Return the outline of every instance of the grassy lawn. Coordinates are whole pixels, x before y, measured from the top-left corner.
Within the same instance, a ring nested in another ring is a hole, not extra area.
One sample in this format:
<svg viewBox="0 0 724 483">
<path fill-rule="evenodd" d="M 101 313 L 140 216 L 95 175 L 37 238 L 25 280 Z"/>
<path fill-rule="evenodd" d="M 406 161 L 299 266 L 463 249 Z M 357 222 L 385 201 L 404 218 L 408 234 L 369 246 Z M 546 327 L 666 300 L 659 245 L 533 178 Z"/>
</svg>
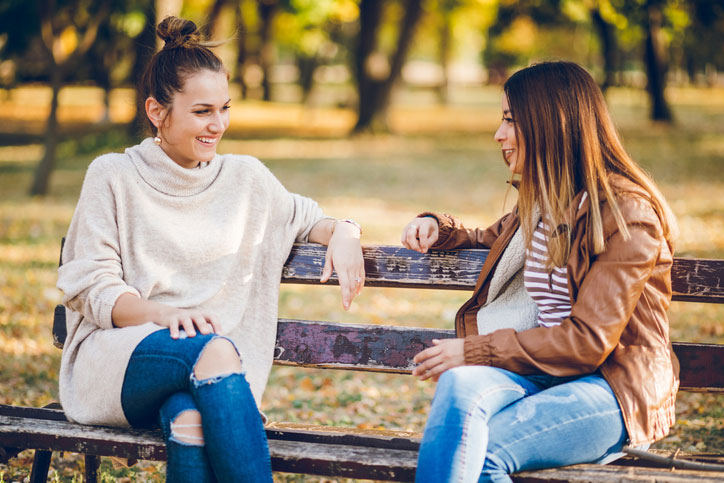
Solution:
<svg viewBox="0 0 724 483">
<path fill-rule="evenodd" d="M 355 118 L 351 111 L 327 107 L 235 102 L 231 129 L 218 151 L 253 154 L 265 162 L 289 190 L 315 198 L 331 216 L 354 218 L 365 227 L 364 244 L 397 244 L 402 226 L 423 209 L 457 213 L 469 226 L 493 223 L 514 201 L 516 193 L 506 190 L 507 171 L 492 135 L 500 118 L 498 88 L 479 88 L 458 95 L 449 107 L 434 106 L 423 91 L 401 93 L 389 118 L 395 135 L 345 137 Z M 60 352 L 52 346 L 51 325 L 53 308 L 61 299 L 55 286 L 59 244 L 69 224 L 87 165 L 100 152 L 123 149 L 123 137 L 110 133 L 90 140 L 64 142 L 48 198 L 35 200 L 26 196 L 34 167 L 42 153 L 40 144 L 0 145 L 0 403 L 38 406 L 56 400 Z M 613 89 L 607 96 L 628 150 L 656 177 L 679 219 L 682 231 L 677 247 L 677 256 L 724 258 L 724 92 L 692 89 L 670 90 L 677 122 L 672 126 L 651 124 L 647 119 L 647 104 L 643 92 Z M 401 376 L 275 367 L 262 406 L 272 420 L 415 431 L 422 431 L 435 385 Z M 453 315 L 468 294 L 396 289 L 367 288 L 348 312 L 343 311 L 336 287 L 283 286 L 280 298 L 280 316 L 359 323 L 452 328 Z M 724 396 L 681 393 L 678 403 L 678 421 L 670 435 L 655 447 L 724 452 Z M 43 89 L 27 88 L 0 96 L 0 127 L 5 141 L 21 135 L 40 133 L 46 109 Z M 672 339 L 724 343 L 724 306 L 674 303 L 670 309 Z M 67 128 L 81 135 L 101 114 L 98 91 L 81 88 L 65 90 L 60 117 Z M 104 459 L 102 475 L 107 480 L 139 481 L 163 479 L 163 464 L 142 463 L 132 468 L 115 468 L 112 461 Z M 52 481 L 80 481 L 83 460 L 69 454 L 53 461 Z M 0 465 L 0 481 L 21 481 L 29 472 L 32 454 L 27 451 L 8 465 Z M 112 122 L 125 122 L 131 114 L 129 92 L 120 90 L 113 95 Z M 276 474 L 277 481 L 336 481 L 328 479 Z"/>
</svg>

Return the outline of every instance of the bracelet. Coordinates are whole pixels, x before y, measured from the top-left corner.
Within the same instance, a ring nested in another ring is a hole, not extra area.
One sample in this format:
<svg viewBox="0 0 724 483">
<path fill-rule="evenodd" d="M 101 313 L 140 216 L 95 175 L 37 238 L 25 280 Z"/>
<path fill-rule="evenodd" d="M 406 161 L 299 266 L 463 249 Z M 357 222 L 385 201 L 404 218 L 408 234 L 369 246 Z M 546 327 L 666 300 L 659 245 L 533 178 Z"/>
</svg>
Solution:
<svg viewBox="0 0 724 483">
<path fill-rule="evenodd" d="M 360 235 L 362 235 L 362 228 L 360 224 L 351 219 L 342 219 L 340 220 L 335 220 L 335 224 L 334 224 L 332 232 L 333 232 L 336 227 L 337 223 L 341 222 L 350 224 L 356 227 L 359 231 Z"/>
</svg>

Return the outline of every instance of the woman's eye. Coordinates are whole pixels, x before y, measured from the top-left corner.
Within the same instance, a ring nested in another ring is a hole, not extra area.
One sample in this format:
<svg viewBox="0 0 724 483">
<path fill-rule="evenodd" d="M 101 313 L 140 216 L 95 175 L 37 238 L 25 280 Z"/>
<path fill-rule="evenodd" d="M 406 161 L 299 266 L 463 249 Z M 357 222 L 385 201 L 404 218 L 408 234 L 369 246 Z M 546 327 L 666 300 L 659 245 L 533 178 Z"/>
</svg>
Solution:
<svg viewBox="0 0 724 483">
<path fill-rule="evenodd" d="M 231 106 L 230 105 L 227 105 L 223 106 L 222 110 L 224 111 L 228 111 L 229 110 Z"/>
<path fill-rule="evenodd" d="M 513 123 L 515 122 L 513 118 L 509 117 L 503 117 L 502 120 L 506 122 Z"/>
<path fill-rule="evenodd" d="M 203 110 L 194 111 L 195 114 L 200 115 L 206 114 L 210 111 L 207 109 Z"/>
</svg>

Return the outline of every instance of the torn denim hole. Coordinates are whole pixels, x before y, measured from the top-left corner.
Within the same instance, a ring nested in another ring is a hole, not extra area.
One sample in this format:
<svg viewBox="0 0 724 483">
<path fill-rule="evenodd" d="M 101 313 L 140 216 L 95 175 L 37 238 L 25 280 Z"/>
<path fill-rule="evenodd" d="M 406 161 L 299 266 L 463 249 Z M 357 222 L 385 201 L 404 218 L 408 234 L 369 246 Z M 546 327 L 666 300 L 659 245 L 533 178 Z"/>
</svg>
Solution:
<svg viewBox="0 0 724 483">
<path fill-rule="evenodd" d="M 189 424 L 180 424 L 173 422 L 170 426 L 170 435 L 169 440 L 181 445 L 190 446 L 204 446 L 205 441 L 203 436 L 197 436 L 189 434 L 178 433 L 176 430 L 182 428 L 200 428 L 203 426 L 199 423 Z M 191 440 L 197 442 L 196 444 L 185 440 Z"/>
<path fill-rule="evenodd" d="M 243 371 L 239 372 L 231 372 L 225 373 L 201 380 L 197 379 L 194 373 L 191 374 L 190 379 L 195 388 L 205 385 L 213 384 L 217 383 L 230 376 L 237 375 L 242 375 L 246 374 Z"/>
<path fill-rule="evenodd" d="M 216 336 L 207 341 L 194 362 L 191 373 L 189 377 L 190 381 L 193 383 L 195 388 L 205 384 L 213 384 L 231 375 L 236 374 L 246 375 L 242 359 L 238 349 L 231 339 L 225 336 L 216 335 Z M 208 344 L 217 339 L 218 338 L 222 338 L 230 342 L 239 356 L 239 360 L 242 366 L 242 371 L 225 373 L 210 378 L 199 381 L 195 375 L 195 369 Z"/>
</svg>

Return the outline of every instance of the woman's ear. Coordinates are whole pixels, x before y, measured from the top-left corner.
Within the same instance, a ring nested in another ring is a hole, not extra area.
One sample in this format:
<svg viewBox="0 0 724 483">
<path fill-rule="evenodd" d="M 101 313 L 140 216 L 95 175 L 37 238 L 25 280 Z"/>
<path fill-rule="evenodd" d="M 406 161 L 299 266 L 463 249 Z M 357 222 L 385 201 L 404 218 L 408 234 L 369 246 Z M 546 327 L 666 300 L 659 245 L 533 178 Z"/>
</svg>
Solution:
<svg viewBox="0 0 724 483">
<path fill-rule="evenodd" d="M 145 110 L 147 115 L 149 119 L 152 123 L 157 129 L 161 127 L 165 119 L 168 112 L 166 108 L 159 103 L 156 99 L 152 97 L 148 97 L 145 102 Z"/>
</svg>

